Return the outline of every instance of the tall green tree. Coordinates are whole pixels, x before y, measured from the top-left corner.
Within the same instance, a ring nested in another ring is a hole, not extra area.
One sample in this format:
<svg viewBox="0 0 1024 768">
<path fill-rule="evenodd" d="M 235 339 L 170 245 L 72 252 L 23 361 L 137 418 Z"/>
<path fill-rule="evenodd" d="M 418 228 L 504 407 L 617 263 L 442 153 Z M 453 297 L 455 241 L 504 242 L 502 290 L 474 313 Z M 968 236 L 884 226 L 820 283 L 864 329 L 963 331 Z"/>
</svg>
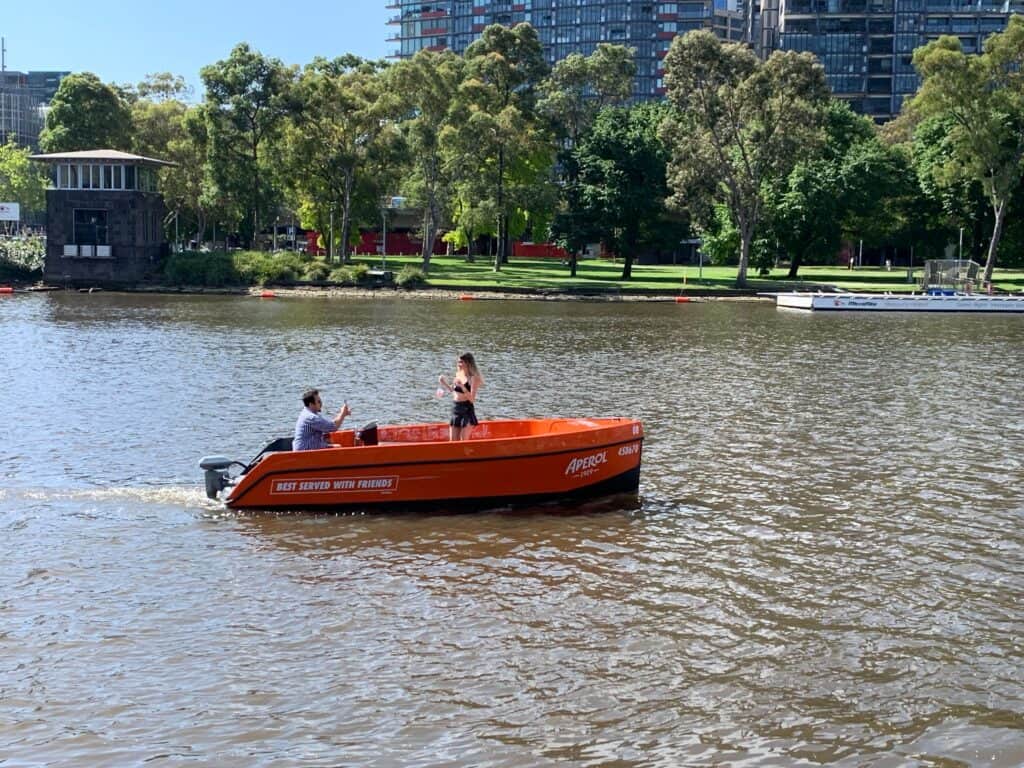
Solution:
<svg viewBox="0 0 1024 768">
<path fill-rule="evenodd" d="M 409 170 L 401 189 L 411 202 L 423 209 L 421 257 L 424 271 L 428 271 L 436 240 L 454 194 L 454 185 L 450 166 L 445 166 L 441 145 L 442 132 L 460 118 L 454 108 L 456 95 L 463 78 L 464 67 L 462 58 L 449 51 L 441 53 L 422 50 L 411 59 L 401 61 L 386 72 L 387 92 L 393 96 L 409 160 Z"/>
<path fill-rule="evenodd" d="M 951 125 L 948 145 L 950 152 L 938 171 L 948 180 L 967 178 L 980 183 L 992 209 L 993 226 L 982 281 L 990 284 L 1009 204 L 1021 178 L 1024 155 L 1024 18 L 1012 15 L 1005 30 L 986 39 L 983 53 L 977 56 L 964 53 L 958 38 L 945 35 L 914 52 L 913 62 L 922 79 L 922 86 L 908 107 L 924 117 L 942 117 Z"/>
<path fill-rule="evenodd" d="M 799 160 L 780 186 L 769 187 L 766 196 L 767 217 L 771 224 L 771 237 L 790 257 L 789 278 L 795 279 L 802 264 L 829 263 L 839 250 L 843 237 L 863 238 L 869 229 L 879 232 L 898 228 L 892 198 L 902 186 L 907 170 L 899 152 L 883 144 L 873 124 L 868 118 L 854 114 L 845 101 L 831 100 L 825 111 L 825 141 L 818 155 Z"/>
<path fill-rule="evenodd" d="M 542 125 L 535 109 L 537 87 L 548 71 L 536 31 L 529 24 L 520 24 L 511 29 L 500 25 L 489 25 L 465 53 L 466 75 L 460 86 L 455 106 L 460 119 L 442 132 L 441 142 L 448 170 L 456 181 L 462 216 L 478 220 L 480 210 L 493 211 L 496 218 L 497 246 L 494 265 L 496 272 L 507 259 L 512 215 L 516 210 L 527 210 L 539 200 L 549 200 L 548 189 L 554 150 L 546 126 Z"/>
<path fill-rule="evenodd" d="M 598 113 L 606 107 L 624 105 L 631 95 L 636 68 L 633 50 L 621 45 L 602 43 L 588 57 L 575 52 L 555 64 L 549 77 L 541 83 L 538 109 L 550 119 L 556 136 L 562 141 L 557 163 L 561 177 L 559 187 L 559 205 L 552 219 L 551 238 L 568 251 L 570 275 L 576 276 L 579 254 L 594 237 L 592 222 L 584 213 L 578 174 L 579 167 L 572 150 L 593 124 Z"/>
<path fill-rule="evenodd" d="M 275 165 L 270 161 L 285 118 L 292 107 L 292 87 L 296 72 L 276 58 L 268 58 L 243 43 L 233 49 L 228 58 L 202 68 L 200 75 L 206 90 L 205 113 L 207 118 L 209 172 L 220 194 L 233 199 L 243 212 L 239 223 L 244 239 L 250 243 L 259 234 L 264 217 L 277 206 L 273 181 Z"/>
<path fill-rule="evenodd" d="M 348 56 L 336 60 L 316 59 L 304 69 L 296 88 L 296 109 L 288 127 L 285 159 L 290 185 L 299 198 L 301 209 L 323 233 L 332 214 L 337 214 L 340 235 L 338 239 L 342 261 L 347 259 L 357 211 L 375 210 L 387 181 L 383 176 L 397 136 L 395 125 L 389 114 L 384 79 L 377 63 Z"/>
<path fill-rule="evenodd" d="M 44 152 L 60 152 L 105 149 L 128 151 L 131 146 L 131 115 L 128 105 L 114 88 L 101 82 L 97 76 L 88 72 L 71 74 L 62 80 L 51 102 L 40 138 L 40 146 Z"/>
<path fill-rule="evenodd" d="M 714 202 L 726 203 L 740 235 L 740 253 L 736 285 L 745 287 L 751 246 L 763 215 L 765 188 L 788 176 L 798 159 L 816 153 L 824 140 L 823 108 L 830 96 L 822 68 L 813 55 L 778 51 L 763 63 L 745 45 L 723 43 L 709 31 L 695 31 L 675 39 L 666 58 L 667 96 L 677 110 L 666 123 L 663 135 L 672 150 L 669 178 L 673 205 L 687 210 L 697 219 L 709 220 Z"/>
<path fill-rule="evenodd" d="M 651 244 L 661 230 L 680 228 L 667 217 L 665 201 L 669 193 L 666 178 L 668 152 L 659 135 L 660 127 L 670 109 L 662 103 L 646 103 L 629 108 L 608 108 L 599 113 L 591 130 L 583 135 L 573 153 L 578 166 L 581 210 L 590 230 L 596 234 L 624 259 L 622 278 L 628 281 L 638 246 Z"/>
</svg>

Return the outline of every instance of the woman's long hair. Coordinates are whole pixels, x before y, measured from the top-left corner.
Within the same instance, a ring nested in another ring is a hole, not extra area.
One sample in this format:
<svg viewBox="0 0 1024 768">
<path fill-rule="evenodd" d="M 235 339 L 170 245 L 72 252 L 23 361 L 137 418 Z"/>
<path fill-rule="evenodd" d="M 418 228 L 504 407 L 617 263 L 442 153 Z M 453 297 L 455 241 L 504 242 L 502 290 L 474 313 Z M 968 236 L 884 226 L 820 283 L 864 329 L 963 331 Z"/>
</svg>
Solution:
<svg viewBox="0 0 1024 768">
<path fill-rule="evenodd" d="M 477 377 L 482 385 L 484 379 L 477 366 L 473 355 L 467 352 L 459 356 L 459 360 L 465 363 L 467 375 L 470 377 Z"/>
</svg>

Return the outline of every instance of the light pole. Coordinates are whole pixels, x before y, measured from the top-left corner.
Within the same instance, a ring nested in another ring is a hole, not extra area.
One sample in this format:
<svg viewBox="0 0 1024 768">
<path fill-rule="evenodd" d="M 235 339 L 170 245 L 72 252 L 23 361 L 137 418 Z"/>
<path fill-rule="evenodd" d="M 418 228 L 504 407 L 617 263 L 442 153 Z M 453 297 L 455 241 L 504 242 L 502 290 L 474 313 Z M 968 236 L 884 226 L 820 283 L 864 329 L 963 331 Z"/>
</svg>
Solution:
<svg viewBox="0 0 1024 768">
<path fill-rule="evenodd" d="M 963 227 L 959 227 L 959 237 L 958 256 L 958 260 L 962 260 L 963 233 Z"/>
</svg>

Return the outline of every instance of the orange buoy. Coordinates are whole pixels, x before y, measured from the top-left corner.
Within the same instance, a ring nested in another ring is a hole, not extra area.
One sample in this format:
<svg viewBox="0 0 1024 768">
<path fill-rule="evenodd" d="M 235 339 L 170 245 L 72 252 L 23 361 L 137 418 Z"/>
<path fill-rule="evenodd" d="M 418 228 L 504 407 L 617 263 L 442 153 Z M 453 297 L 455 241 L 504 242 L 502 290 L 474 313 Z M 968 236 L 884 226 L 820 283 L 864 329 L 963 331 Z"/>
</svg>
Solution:
<svg viewBox="0 0 1024 768">
<path fill-rule="evenodd" d="M 272 291 L 268 290 L 264 290 L 258 295 L 262 299 L 272 299 L 276 297 L 276 294 Z"/>
<path fill-rule="evenodd" d="M 459 296 L 459 300 L 465 301 L 470 300 L 474 300 L 475 298 L 473 295 L 469 294 L 462 294 Z"/>
<path fill-rule="evenodd" d="M 675 299 L 675 303 L 689 303 L 691 299 L 687 296 L 676 296 Z"/>
<path fill-rule="evenodd" d="M 9 286 L 0 286 L 0 294 L 9 294 L 13 293 L 13 287 Z"/>
</svg>

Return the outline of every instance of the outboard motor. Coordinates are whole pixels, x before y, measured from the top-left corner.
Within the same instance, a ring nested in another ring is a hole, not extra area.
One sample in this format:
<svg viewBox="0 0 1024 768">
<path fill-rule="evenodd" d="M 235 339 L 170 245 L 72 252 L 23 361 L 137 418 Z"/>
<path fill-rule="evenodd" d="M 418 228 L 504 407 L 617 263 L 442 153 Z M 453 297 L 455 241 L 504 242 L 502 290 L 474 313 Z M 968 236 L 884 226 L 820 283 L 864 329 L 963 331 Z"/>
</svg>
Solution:
<svg viewBox="0 0 1024 768">
<path fill-rule="evenodd" d="M 235 462 L 223 456 L 209 456 L 202 458 L 199 465 L 205 474 L 205 488 L 208 498 L 216 500 L 220 491 L 224 489 L 229 483 L 228 469 Z"/>
</svg>

